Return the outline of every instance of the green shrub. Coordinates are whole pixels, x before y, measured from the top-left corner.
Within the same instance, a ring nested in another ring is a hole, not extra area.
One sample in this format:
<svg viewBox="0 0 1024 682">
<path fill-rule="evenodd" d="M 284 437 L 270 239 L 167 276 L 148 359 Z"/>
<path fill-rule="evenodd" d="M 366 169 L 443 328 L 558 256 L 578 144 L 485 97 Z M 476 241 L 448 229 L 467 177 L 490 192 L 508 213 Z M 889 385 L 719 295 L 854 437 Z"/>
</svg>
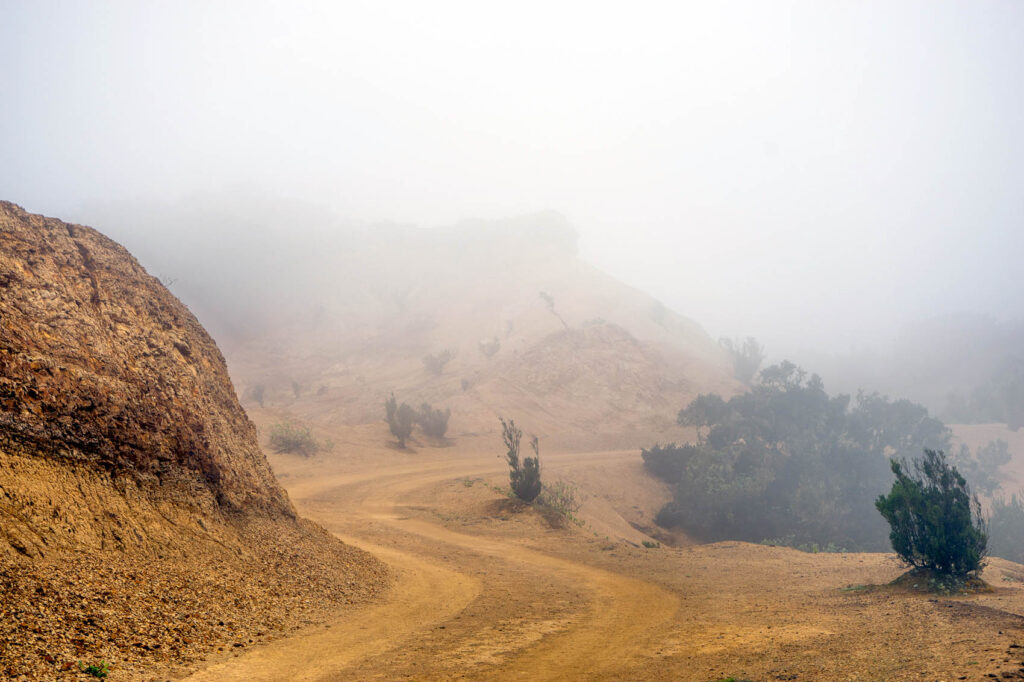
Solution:
<svg viewBox="0 0 1024 682">
<path fill-rule="evenodd" d="M 398 440 L 400 448 L 406 448 L 406 441 L 411 434 L 416 417 L 415 410 L 405 403 L 398 404 L 393 393 L 385 402 L 386 414 L 386 420 L 389 426 L 390 431 Z"/>
<path fill-rule="evenodd" d="M 990 518 L 988 523 L 989 551 L 991 555 L 1024 564 L 1024 501 L 1014 493 L 1008 501 L 1002 497 L 997 497 L 992 501 Z"/>
<path fill-rule="evenodd" d="M 541 481 L 539 458 L 539 446 L 537 437 L 531 438 L 531 446 L 535 453 L 534 457 L 526 457 L 520 458 L 520 447 L 522 431 L 515 426 L 514 420 L 507 421 L 500 417 L 503 429 L 503 440 L 507 450 L 506 459 L 510 469 L 510 483 L 513 493 L 522 500 L 526 502 L 532 502 L 540 493 L 542 488 Z"/>
<path fill-rule="evenodd" d="M 310 428 L 290 422 L 280 422 L 271 427 L 269 439 L 270 445 L 275 452 L 284 453 L 296 453 L 308 457 L 317 453 L 323 447 L 313 438 Z"/>
<path fill-rule="evenodd" d="M 78 661 L 78 667 L 80 671 L 98 678 L 107 678 L 110 670 L 110 664 L 105 661 L 102 661 L 98 664 L 91 664 L 87 666 L 80 661 Z"/>
<path fill-rule="evenodd" d="M 446 433 L 451 412 L 448 407 L 444 410 L 436 409 L 427 403 L 423 403 L 419 411 L 416 416 L 416 421 L 420 426 L 425 434 L 433 438 L 440 440 L 444 438 Z"/>
<path fill-rule="evenodd" d="M 925 449 L 923 458 L 915 458 L 913 473 L 899 460 L 892 460 L 891 467 L 896 479 L 889 494 L 878 496 L 876 507 L 891 527 L 890 539 L 894 550 L 901 559 L 915 568 L 925 568 L 943 575 L 963 576 L 981 569 L 986 551 L 987 537 L 977 496 L 972 497 L 966 481 L 948 461 L 942 451 Z"/>
</svg>

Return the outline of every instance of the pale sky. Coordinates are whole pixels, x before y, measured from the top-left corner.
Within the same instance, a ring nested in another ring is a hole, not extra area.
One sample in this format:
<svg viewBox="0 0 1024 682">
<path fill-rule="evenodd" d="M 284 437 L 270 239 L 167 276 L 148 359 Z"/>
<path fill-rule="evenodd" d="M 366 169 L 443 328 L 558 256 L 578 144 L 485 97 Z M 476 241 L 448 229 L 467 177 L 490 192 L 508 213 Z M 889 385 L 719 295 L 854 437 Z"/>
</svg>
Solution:
<svg viewBox="0 0 1024 682">
<path fill-rule="evenodd" d="M 894 328 L 921 317 L 968 310 L 1013 319 L 1024 315 L 1020 266 L 1024 245 L 1024 2 L 735 2 L 673 3 L 523 2 L 56 2 L 0 0 L 0 196 L 34 211 L 90 224 L 89 205 L 122 201 L 165 201 L 242 185 L 324 206 L 348 221 L 442 225 L 470 217 L 494 219 L 547 209 L 559 210 L 579 229 L 581 256 L 703 324 L 714 335 L 756 335 L 774 352 L 800 346 L 850 348 L 887 338 Z"/>
</svg>

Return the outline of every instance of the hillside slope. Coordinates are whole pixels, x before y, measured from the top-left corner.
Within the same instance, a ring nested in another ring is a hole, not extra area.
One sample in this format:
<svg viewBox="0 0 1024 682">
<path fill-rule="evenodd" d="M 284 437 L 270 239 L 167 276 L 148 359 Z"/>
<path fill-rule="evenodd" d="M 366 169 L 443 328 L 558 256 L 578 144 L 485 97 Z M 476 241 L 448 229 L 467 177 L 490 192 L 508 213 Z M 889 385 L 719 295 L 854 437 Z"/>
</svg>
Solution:
<svg viewBox="0 0 1024 682">
<path fill-rule="evenodd" d="M 384 569 L 366 554 L 345 546 L 297 515 L 257 444 L 256 431 L 239 404 L 218 347 L 193 316 L 123 248 L 92 229 L 37 216 L 7 202 L 0 203 L 0 604 L 0 670 L 10 675 L 30 673 L 49 679 L 74 660 L 101 655 L 128 670 L 142 670 L 154 662 L 185 664 L 228 638 L 251 637 L 244 614 L 270 610 L 281 627 L 316 615 L 307 605 L 315 586 L 325 606 L 366 597 L 381 586 Z"/>
</svg>

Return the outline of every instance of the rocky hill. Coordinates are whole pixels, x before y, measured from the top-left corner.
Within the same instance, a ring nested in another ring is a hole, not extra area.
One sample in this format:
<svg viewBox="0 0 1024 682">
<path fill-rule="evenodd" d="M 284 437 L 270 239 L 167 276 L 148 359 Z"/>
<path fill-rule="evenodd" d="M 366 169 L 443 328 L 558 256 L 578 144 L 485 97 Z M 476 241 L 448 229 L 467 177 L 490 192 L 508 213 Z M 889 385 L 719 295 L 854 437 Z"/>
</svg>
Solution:
<svg viewBox="0 0 1024 682">
<path fill-rule="evenodd" d="M 381 586 L 383 570 L 376 562 L 298 517 L 258 446 L 255 428 L 239 405 L 220 350 L 192 314 L 122 247 L 90 228 L 29 214 L 15 204 L 0 203 L 0 601 L 0 672 L 51 677 L 77 659 L 106 656 L 128 673 L 142 671 L 155 660 L 182 666 L 226 640 L 270 636 L 272 624 L 282 627 L 316 616 L 309 604 L 315 596 L 322 604 L 364 598 Z M 163 606 L 146 610 L 153 599 Z"/>
</svg>

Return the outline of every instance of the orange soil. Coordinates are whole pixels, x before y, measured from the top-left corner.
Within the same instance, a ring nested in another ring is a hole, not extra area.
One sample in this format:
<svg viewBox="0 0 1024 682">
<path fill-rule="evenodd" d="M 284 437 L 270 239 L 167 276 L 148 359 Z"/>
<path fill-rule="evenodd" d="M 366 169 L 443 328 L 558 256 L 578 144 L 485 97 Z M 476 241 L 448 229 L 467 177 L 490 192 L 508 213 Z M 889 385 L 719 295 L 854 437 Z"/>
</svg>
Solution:
<svg viewBox="0 0 1024 682">
<path fill-rule="evenodd" d="M 1020 672 L 1024 615 L 1024 566 L 994 559 L 983 576 L 995 587 L 991 594 L 939 597 L 889 589 L 865 590 L 862 585 L 888 583 L 903 571 L 891 554 L 808 554 L 785 548 L 730 542 L 707 545 L 643 547 L 643 532 L 668 492 L 644 474 L 637 451 L 541 453 L 545 476 L 576 482 L 583 496 L 582 525 L 551 523 L 550 518 L 499 493 L 506 480 L 498 437 L 461 437 L 447 448 L 415 443 L 409 452 L 389 446 L 385 425 L 335 428 L 336 451 L 311 458 L 272 456 L 272 464 L 301 513 L 390 564 L 398 576 L 394 588 L 378 603 L 341 612 L 337 620 L 236 656 L 225 655 L 189 680 L 511 679 L 716 680 L 730 676 L 760 680 L 954 680 Z M 270 413 L 255 413 L 256 421 L 270 421 Z"/>
</svg>

